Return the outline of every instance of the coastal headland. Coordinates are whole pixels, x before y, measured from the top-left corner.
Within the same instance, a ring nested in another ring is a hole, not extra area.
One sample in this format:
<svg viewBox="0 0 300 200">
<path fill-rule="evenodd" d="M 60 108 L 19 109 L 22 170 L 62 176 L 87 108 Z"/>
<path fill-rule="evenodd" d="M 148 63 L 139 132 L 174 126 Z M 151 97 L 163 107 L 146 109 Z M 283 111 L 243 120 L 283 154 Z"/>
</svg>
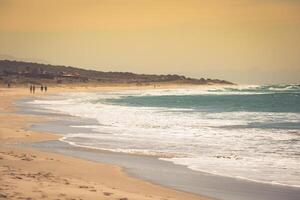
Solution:
<svg viewBox="0 0 300 200">
<path fill-rule="evenodd" d="M 138 86 L 152 85 L 154 86 L 175 84 L 203 85 L 214 85 L 218 84 L 225 85 L 233 85 L 233 83 L 225 80 L 206 78 L 192 78 L 181 75 L 173 74 L 162 74 L 158 75 L 154 74 L 138 74 L 130 72 L 107 72 L 78 68 L 69 66 L 55 65 L 18 61 L 4 60 L 0 60 L 0 83 L 12 85 L 29 84 L 34 84 L 38 85 L 47 84 L 75 84 L 92 84 L 96 85 L 103 84 L 130 84 Z"/>
</svg>

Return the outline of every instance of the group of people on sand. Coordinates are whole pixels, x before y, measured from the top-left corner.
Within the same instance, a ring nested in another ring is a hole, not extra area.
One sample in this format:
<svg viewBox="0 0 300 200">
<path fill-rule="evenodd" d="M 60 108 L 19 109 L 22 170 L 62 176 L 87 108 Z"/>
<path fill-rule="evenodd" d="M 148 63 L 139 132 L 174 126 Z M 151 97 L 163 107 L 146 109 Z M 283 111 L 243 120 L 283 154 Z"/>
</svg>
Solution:
<svg viewBox="0 0 300 200">
<path fill-rule="evenodd" d="M 34 85 L 30 85 L 30 93 L 33 93 L 34 95 L 36 88 L 36 86 Z M 47 92 L 47 88 L 48 90 L 47 86 L 41 85 L 40 88 L 41 92 Z"/>
</svg>

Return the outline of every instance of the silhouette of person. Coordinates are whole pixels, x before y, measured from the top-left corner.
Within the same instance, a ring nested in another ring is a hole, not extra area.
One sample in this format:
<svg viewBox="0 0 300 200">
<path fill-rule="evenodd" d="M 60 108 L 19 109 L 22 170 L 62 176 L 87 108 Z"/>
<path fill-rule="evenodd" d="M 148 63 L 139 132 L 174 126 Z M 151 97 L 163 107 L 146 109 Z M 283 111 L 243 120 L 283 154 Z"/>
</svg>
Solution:
<svg viewBox="0 0 300 200">
<path fill-rule="evenodd" d="M 47 92 L 47 86 L 44 86 L 44 91 Z"/>
<path fill-rule="evenodd" d="M 35 92 L 35 85 L 33 85 L 33 95 Z"/>
<path fill-rule="evenodd" d="M 30 93 L 32 93 L 32 89 L 33 89 L 32 85 L 30 85 Z"/>
<path fill-rule="evenodd" d="M 40 88 L 41 90 L 42 93 L 44 89 L 44 88 L 42 84 Z"/>
</svg>

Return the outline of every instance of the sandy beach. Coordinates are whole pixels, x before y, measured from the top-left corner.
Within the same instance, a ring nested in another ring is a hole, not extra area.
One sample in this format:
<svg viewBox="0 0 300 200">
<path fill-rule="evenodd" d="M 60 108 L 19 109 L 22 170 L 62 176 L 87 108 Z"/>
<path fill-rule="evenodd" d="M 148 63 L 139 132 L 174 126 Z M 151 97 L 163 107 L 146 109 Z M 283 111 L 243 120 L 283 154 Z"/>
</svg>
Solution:
<svg viewBox="0 0 300 200">
<path fill-rule="evenodd" d="M 35 149 L 21 147 L 16 145 L 21 143 L 53 140 L 57 140 L 59 136 L 43 132 L 28 131 L 28 129 L 32 124 L 47 120 L 47 118 L 18 114 L 15 112 L 14 101 L 21 98 L 27 98 L 30 94 L 28 88 L 17 87 L 19 88 L 0 88 L 0 138 L 1 142 L 0 159 L 0 199 L 117 199 L 121 200 L 142 199 L 208 199 L 199 196 L 170 189 L 130 177 L 118 166 L 98 163 L 52 153 L 41 152 Z M 119 87 L 82 87 L 66 86 L 62 87 L 50 88 L 48 94 L 70 91 L 74 92 L 79 91 L 105 91 L 115 89 L 122 89 Z M 36 96 L 40 95 L 38 91 Z"/>
<path fill-rule="evenodd" d="M 0 199 L 25 200 L 51 199 L 56 200 L 200 200 L 300 200 L 300 26 L 300 0 L 275 0 L 255 1 L 246 0 L 212 1 L 190 0 L 183 1 L 123 0 L 0 0 Z"/>
</svg>

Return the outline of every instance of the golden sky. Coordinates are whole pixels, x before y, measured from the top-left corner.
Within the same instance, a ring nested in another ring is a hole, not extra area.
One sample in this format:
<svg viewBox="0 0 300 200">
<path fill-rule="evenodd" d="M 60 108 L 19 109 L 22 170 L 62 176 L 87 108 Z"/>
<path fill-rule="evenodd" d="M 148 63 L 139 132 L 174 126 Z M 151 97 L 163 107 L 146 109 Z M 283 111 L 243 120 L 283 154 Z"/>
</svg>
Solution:
<svg viewBox="0 0 300 200">
<path fill-rule="evenodd" d="M 300 0 L 183 0 L 179 1 L 173 0 L 0 0 L 0 58 L 6 58 L 44 62 L 55 64 L 69 65 L 106 71 L 130 71 L 140 73 L 151 73 L 160 74 L 177 73 L 198 78 L 203 77 L 225 79 L 239 83 L 249 83 L 253 84 L 268 83 L 300 83 Z"/>
</svg>

